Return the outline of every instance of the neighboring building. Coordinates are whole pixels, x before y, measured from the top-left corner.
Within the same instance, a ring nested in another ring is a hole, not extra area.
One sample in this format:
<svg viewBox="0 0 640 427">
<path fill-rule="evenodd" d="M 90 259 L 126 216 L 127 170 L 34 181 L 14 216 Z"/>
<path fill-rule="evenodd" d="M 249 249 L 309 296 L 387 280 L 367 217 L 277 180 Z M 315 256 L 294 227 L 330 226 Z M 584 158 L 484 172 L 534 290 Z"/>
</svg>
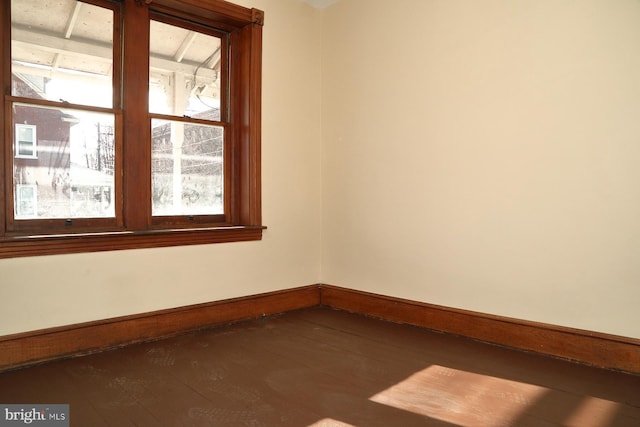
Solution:
<svg viewBox="0 0 640 427">
<path fill-rule="evenodd" d="M 110 205 L 113 191 L 113 179 L 105 179 L 104 174 L 113 176 L 114 149 L 113 126 L 96 124 L 95 142 L 78 150 L 72 148 L 72 128 L 81 122 L 78 118 L 59 109 L 17 105 L 13 110 L 14 134 L 14 161 L 15 211 L 17 219 L 36 217 L 48 218 L 71 217 L 85 211 L 90 216 L 104 216 L 99 212 Z M 14 75 L 12 77 L 12 93 L 28 98 L 45 99 L 44 92 L 45 78 L 38 82 L 32 77 Z M 102 207 L 96 208 L 96 201 Z M 73 160 L 72 153 L 76 156 Z"/>
</svg>

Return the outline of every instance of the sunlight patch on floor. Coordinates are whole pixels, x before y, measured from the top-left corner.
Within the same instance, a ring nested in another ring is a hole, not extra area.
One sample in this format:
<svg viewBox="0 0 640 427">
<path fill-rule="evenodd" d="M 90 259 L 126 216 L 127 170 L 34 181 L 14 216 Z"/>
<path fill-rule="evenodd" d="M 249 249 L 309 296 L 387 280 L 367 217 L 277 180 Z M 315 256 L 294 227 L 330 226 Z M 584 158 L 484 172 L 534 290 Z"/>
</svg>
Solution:
<svg viewBox="0 0 640 427">
<path fill-rule="evenodd" d="M 317 422 L 308 426 L 309 427 L 355 427 L 355 426 L 329 418 L 325 418 L 325 419 L 320 420 Z"/>
<path fill-rule="evenodd" d="M 606 427 L 611 425 L 619 408 L 619 403 L 588 396 L 583 398 L 576 406 L 569 405 L 554 415 L 552 410 L 544 415 L 538 411 L 546 412 L 545 405 L 550 404 L 543 399 L 553 398 L 555 391 L 545 387 L 434 365 L 412 375 L 406 379 L 371 397 L 372 401 L 461 426 L 470 426 L 505 427 L 517 425 L 521 417 L 536 417 L 571 427 Z M 533 408 L 537 403 L 539 407 L 532 412 L 526 410 Z M 563 419 L 546 419 L 558 417 Z"/>
<path fill-rule="evenodd" d="M 372 401 L 462 426 L 508 426 L 530 405 L 534 404 L 547 390 L 547 388 L 434 365 L 412 375 L 405 380 L 371 397 Z"/>
<path fill-rule="evenodd" d="M 595 426 L 602 427 L 613 425 L 614 419 L 619 408 L 619 403 L 593 397 L 586 397 L 578 408 L 573 411 L 571 415 L 567 418 L 563 424 L 569 427 Z"/>
</svg>

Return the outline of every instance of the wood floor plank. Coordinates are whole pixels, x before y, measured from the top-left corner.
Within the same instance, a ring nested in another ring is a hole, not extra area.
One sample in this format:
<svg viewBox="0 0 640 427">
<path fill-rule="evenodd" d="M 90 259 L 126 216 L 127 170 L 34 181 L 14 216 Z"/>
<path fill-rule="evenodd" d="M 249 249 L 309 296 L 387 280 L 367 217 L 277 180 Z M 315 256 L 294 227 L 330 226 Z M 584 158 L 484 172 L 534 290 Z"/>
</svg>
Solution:
<svg viewBox="0 0 640 427">
<path fill-rule="evenodd" d="M 638 376 L 630 375 L 569 363 L 565 361 L 490 345 L 446 334 L 436 333 L 419 328 L 383 322 L 376 327 L 376 333 L 370 339 L 380 341 L 398 339 L 397 335 L 401 333 L 403 340 L 414 342 L 404 350 L 423 355 L 438 364 L 518 381 L 527 382 L 544 386 L 552 384 L 555 388 L 569 392 L 583 393 L 588 392 L 600 397 L 623 401 L 633 406 L 640 407 L 640 395 L 638 387 Z M 336 327 L 342 322 L 346 331 L 367 337 L 368 319 L 361 316 L 338 312 L 338 316 L 324 316 L 320 313 L 316 314 L 318 320 Z M 349 322 L 345 322 L 340 316 L 353 316 Z M 532 369 L 522 369 L 523 363 Z"/>
<path fill-rule="evenodd" d="M 499 347 L 415 327 L 390 323 L 325 308 L 313 308 L 188 334 L 165 340 L 126 347 L 121 349 L 0 374 L 0 403 L 70 403 L 73 426 L 432 426 L 536 426 L 624 427 L 640 425 L 640 377 L 588 367 Z"/>
</svg>

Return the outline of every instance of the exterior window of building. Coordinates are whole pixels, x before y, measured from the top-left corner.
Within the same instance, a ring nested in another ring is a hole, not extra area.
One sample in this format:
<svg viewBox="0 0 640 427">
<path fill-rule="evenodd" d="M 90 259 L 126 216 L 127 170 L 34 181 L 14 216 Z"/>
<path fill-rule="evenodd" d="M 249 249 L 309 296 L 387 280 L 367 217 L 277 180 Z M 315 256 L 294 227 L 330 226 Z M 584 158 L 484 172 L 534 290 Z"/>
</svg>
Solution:
<svg viewBox="0 0 640 427">
<path fill-rule="evenodd" d="M 22 219 L 35 218 L 37 215 L 37 185 L 32 185 L 16 184 L 16 217 Z"/>
<path fill-rule="evenodd" d="M 182 0 L 59 0 L 44 8 L 39 0 L 9 0 L 0 6 L 2 37 L 2 71 L 4 107 L 0 112 L 0 123 L 3 148 L 0 153 L 0 258 L 20 256 L 253 240 L 259 240 L 262 235 L 260 185 L 260 120 L 262 12 L 219 0 L 198 3 Z"/>
<path fill-rule="evenodd" d="M 22 158 L 37 158 L 37 152 L 36 148 L 37 144 L 36 131 L 36 125 L 19 124 L 15 124 L 15 157 Z"/>
</svg>

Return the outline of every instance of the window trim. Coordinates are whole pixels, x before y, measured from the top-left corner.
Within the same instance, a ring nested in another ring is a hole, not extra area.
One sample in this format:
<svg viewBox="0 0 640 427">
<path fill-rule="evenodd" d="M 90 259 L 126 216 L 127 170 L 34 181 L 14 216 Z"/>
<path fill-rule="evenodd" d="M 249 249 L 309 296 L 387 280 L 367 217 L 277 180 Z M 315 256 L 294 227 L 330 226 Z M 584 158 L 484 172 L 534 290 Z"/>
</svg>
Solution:
<svg viewBox="0 0 640 427">
<path fill-rule="evenodd" d="M 263 229 L 261 211 L 261 93 L 263 12 L 220 0 L 122 0 L 122 26 L 118 29 L 125 35 L 121 57 L 114 55 L 114 74 L 121 72 L 121 65 L 133 66 L 136 70 L 146 69 L 147 73 L 122 72 L 122 93 L 115 93 L 114 102 L 123 102 L 113 106 L 118 112 L 115 119 L 122 121 L 124 140 L 116 161 L 122 165 L 122 191 L 117 196 L 122 207 L 122 221 L 113 226 L 102 228 L 74 226 L 73 231 L 38 229 L 15 231 L 7 231 L 7 202 L 13 207 L 12 188 L 8 188 L 6 178 L 0 181 L 0 232 L 0 258 L 88 252 L 261 240 Z M 234 140 L 225 174 L 232 182 L 228 216 L 224 222 L 213 224 L 195 222 L 191 224 L 154 224 L 151 215 L 151 160 L 150 149 L 145 153 L 138 145 L 129 141 L 151 141 L 150 125 L 141 127 L 139 123 L 151 123 L 147 105 L 148 69 L 148 55 L 139 55 L 140 49 L 149 48 L 149 33 L 138 24 L 143 20 L 149 21 L 151 13 L 159 13 L 213 27 L 229 32 L 230 42 L 229 64 L 231 68 L 229 98 L 232 99 L 228 126 Z M 11 102 L 11 56 L 10 51 L 11 25 L 2 25 L 2 70 L 4 104 L 0 112 L 0 134 L 5 142 L 0 148 L 0 177 L 8 177 L 6 157 L 12 155 L 13 145 L 5 143 L 12 132 L 8 123 L 7 111 Z M 0 9 L 0 21 L 4 24 L 9 22 L 10 2 L 2 2 Z M 142 212 L 136 200 L 148 200 L 148 209 Z M 130 185 L 138 181 L 143 185 Z"/>
</svg>

